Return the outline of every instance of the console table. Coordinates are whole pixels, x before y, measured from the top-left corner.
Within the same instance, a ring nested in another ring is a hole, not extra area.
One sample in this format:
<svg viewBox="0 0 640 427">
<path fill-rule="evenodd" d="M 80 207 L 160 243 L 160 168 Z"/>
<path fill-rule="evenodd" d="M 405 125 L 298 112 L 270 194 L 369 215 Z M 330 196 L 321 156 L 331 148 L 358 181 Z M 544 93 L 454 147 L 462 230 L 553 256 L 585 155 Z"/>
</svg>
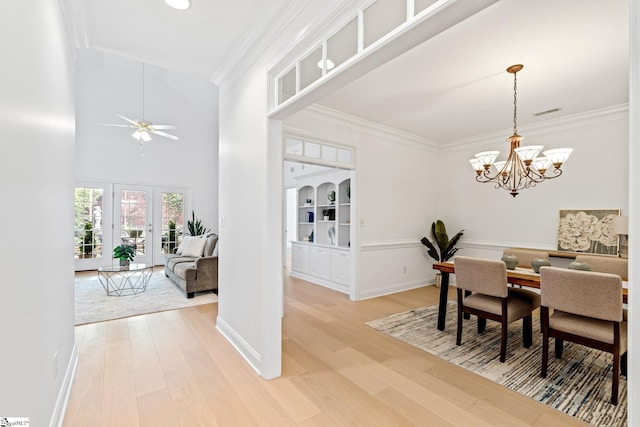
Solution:
<svg viewBox="0 0 640 427">
<path fill-rule="evenodd" d="M 442 262 L 433 264 L 433 269 L 440 271 L 442 275 L 439 302 L 437 328 L 444 331 L 449 281 L 449 276 L 451 273 L 455 274 L 455 270 L 454 263 L 450 262 Z M 531 270 L 520 268 L 513 270 L 507 270 L 507 277 L 508 283 L 534 288 L 540 288 L 540 275 Z M 628 296 L 628 287 L 623 288 L 623 302 L 627 304 Z"/>
<path fill-rule="evenodd" d="M 132 295 L 144 292 L 148 284 L 153 271 L 153 265 L 131 263 L 129 266 L 114 265 L 101 267 L 98 270 L 98 277 L 108 296 L 119 296 Z"/>
</svg>

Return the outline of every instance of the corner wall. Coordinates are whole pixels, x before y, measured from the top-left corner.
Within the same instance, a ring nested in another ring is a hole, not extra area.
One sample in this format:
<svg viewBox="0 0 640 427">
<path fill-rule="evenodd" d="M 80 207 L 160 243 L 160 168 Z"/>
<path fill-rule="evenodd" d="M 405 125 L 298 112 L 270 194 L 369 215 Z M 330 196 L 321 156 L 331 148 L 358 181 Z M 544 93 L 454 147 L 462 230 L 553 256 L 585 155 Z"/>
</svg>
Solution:
<svg viewBox="0 0 640 427">
<path fill-rule="evenodd" d="M 75 73 L 73 52 L 67 38 L 59 3 L 55 0 L 24 0 L 19 2 L 3 2 L 0 6 L 0 42 L 3 62 L 0 84 L 0 135 L 3 153 L 0 157 L 0 171 L 2 208 L 0 212 L 0 230 L 4 243 L 0 248 L 3 271 L 0 287 L 0 299 L 2 303 L 0 371 L 0 417 L 28 417 L 32 426 L 60 425 L 77 358 L 74 349 L 73 185 L 74 149 L 74 83 Z"/>
</svg>

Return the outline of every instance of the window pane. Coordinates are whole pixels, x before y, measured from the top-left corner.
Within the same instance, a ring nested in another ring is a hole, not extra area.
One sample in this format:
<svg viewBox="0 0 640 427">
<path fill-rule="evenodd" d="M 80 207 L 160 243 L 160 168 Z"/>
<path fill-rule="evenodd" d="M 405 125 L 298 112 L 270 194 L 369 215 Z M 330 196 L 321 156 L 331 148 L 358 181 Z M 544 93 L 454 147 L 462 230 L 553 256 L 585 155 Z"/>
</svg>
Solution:
<svg viewBox="0 0 640 427">
<path fill-rule="evenodd" d="M 145 240 L 146 240 L 145 232 L 146 226 L 146 194 L 144 191 L 122 190 L 121 195 L 121 228 L 122 232 L 121 237 L 122 244 L 126 244 L 134 247 L 136 255 L 144 255 L 146 252 Z"/>
<path fill-rule="evenodd" d="M 423 11 L 437 2 L 439 0 L 414 0 L 414 14 L 416 15 Z"/>
<path fill-rule="evenodd" d="M 402 24 L 406 21 L 406 0 L 379 0 L 364 10 L 363 14 L 364 48 L 369 46 Z"/>
<path fill-rule="evenodd" d="M 336 160 L 336 153 L 337 151 L 335 147 L 334 147 L 323 145 L 322 148 L 322 159 L 325 160 L 335 162 Z"/>
<path fill-rule="evenodd" d="M 168 193 L 162 192 L 162 221 L 161 225 L 162 229 L 162 254 L 169 254 L 174 253 L 174 249 L 181 243 L 184 226 L 183 218 L 184 208 L 184 195 L 181 193 Z"/>
<path fill-rule="evenodd" d="M 357 54 L 357 40 L 358 36 L 357 19 L 355 18 L 327 40 L 327 60 L 328 64 L 327 68 L 327 73 L 331 72 L 329 64 L 333 64 L 334 67 L 337 67 L 349 59 Z"/>
<path fill-rule="evenodd" d="M 278 104 L 282 103 L 296 94 L 296 71 L 294 67 L 284 75 L 278 80 Z"/>
<path fill-rule="evenodd" d="M 322 48 L 319 47 L 302 60 L 300 62 L 300 90 L 302 90 L 317 80 L 322 77 Z"/>
<path fill-rule="evenodd" d="M 305 147 L 305 151 L 304 155 L 307 157 L 316 158 L 320 158 L 320 144 L 315 143 L 308 141 L 304 141 Z"/>
<path fill-rule="evenodd" d="M 103 190 L 99 188 L 93 188 L 75 187 L 75 238 L 74 257 L 77 259 L 102 258 L 102 220 L 103 198 Z"/>
<path fill-rule="evenodd" d="M 286 141 L 286 152 L 289 154 L 299 155 L 303 155 L 303 142 L 300 140 L 295 139 L 291 138 L 287 138 Z"/>
<path fill-rule="evenodd" d="M 350 150 L 342 149 L 338 149 L 338 162 L 346 164 L 352 164 L 352 151 Z"/>
</svg>

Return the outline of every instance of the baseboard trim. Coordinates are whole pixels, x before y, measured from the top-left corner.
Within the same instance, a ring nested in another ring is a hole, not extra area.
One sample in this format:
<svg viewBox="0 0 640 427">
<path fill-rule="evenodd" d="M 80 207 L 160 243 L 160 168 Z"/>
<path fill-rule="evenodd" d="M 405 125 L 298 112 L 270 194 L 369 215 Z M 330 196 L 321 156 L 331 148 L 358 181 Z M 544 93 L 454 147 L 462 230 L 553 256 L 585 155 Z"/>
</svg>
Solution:
<svg viewBox="0 0 640 427">
<path fill-rule="evenodd" d="M 415 281 L 393 284 L 388 285 L 372 289 L 369 289 L 363 292 L 360 292 L 358 296 L 358 300 L 364 300 L 387 295 L 410 290 L 433 285 L 435 283 L 422 280 L 417 280 Z"/>
<path fill-rule="evenodd" d="M 78 362 L 78 355 L 76 346 L 74 344 L 70 359 L 66 369 L 64 378 L 59 392 L 51 419 L 50 427 L 62 427 L 73 382 L 77 368 Z"/>
<path fill-rule="evenodd" d="M 296 278 L 334 290 L 342 293 L 349 294 L 350 290 L 348 285 L 340 284 L 314 276 L 292 270 L 289 273 L 290 276 Z"/>
<path fill-rule="evenodd" d="M 261 355 L 253 349 L 234 329 L 219 316 L 217 316 L 216 323 L 216 328 L 227 340 L 255 371 L 259 375 L 261 375 L 260 367 L 261 367 Z"/>
</svg>

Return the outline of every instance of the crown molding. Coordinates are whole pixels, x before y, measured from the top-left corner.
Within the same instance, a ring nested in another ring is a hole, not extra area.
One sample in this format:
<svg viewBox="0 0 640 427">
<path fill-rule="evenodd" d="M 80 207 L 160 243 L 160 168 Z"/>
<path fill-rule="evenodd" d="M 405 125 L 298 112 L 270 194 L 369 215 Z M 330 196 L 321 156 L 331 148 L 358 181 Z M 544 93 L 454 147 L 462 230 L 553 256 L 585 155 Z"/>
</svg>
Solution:
<svg viewBox="0 0 640 427">
<path fill-rule="evenodd" d="M 526 134 L 528 137 L 533 136 L 541 136 L 577 128 L 599 126 L 627 121 L 629 117 L 629 104 L 620 104 L 595 110 L 539 122 L 532 124 L 519 127 L 520 134 Z M 492 143 L 498 140 L 503 140 L 513 132 L 511 128 L 480 135 L 446 142 L 441 144 L 441 151 L 454 151 L 476 145 L 484 145 L 488 143 Z"/>
<path fill-rule="evenodd" d="M 59 0 L 59 4 L 69 42 L 74 50 L 89 47 L 88 34 L 84 18 L 84 9 L 82 1 L 72 0 Z"/>
<path fill-rule="evenodd" d="M 316 104 L 315 103 L 303 110 L 299 111 L 296 115 L 314 120 L 319 120 L 334 126 L 350 129 L 356 127 L 363 130 L 368 133 L 376 135 L 390 142 L 412 147 L 434 151 L 439 150 L 440 144 L 434 141 L 416 135 L 374 122 L 333 109 Z"/>
<path fill-rule="evenodd" d="M 211 76 L 210 81 L 219 87 L 231 84 L 249 68 L 267 49 L 287 27 L 290 23 L 312 0 L 273 0 L 265 3 L 262 11 L 250 26 L 251 30 L 247 32 L 233 50 L 233 53 L 226 58 L 223 65 Z"/>
</svg>

